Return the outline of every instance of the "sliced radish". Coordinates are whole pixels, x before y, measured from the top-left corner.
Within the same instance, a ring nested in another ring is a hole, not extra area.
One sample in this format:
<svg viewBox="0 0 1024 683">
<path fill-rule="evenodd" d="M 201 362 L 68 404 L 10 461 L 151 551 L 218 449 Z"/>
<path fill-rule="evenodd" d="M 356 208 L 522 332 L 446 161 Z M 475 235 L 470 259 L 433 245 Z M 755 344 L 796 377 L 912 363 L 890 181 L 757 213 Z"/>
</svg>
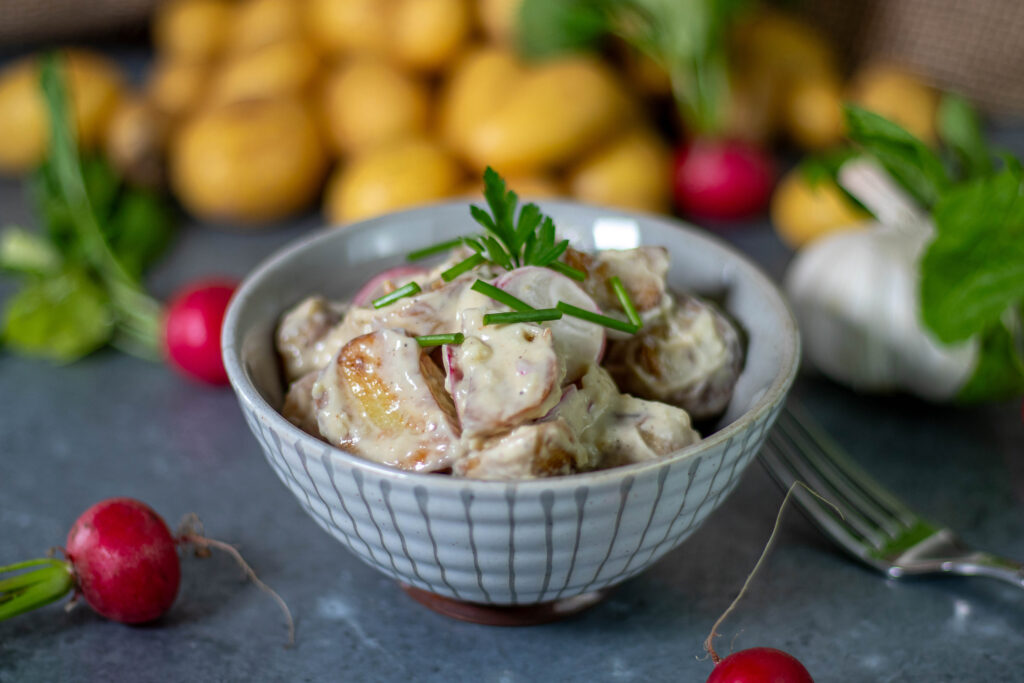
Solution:
<svg viewBox="0 0 1024 683">
<path fill-rule="evenodd" d="M 370 305 L 373 300 L 388 293 L 384 288 L 389 281 L 395 288 L 403 285 L 412 280 L 427 275 L 430 271 L 422 267 L 402 265 L 388 269 L 371 278 L 352 298 L 352 305 L 363 307 Z"/>
<path fill-rule="evenodd" d="M 602 313 L 594 300 L 571 279 L 548 268 L 533 266 L 526 266 L 511 271 L 497 278 L 494 285 L 536 308 L 554 308 L 559 301 L 596 313 Z M 570 316 L 563 316 L 560 320 L 541 323 L 552 330 L 556 352 L 566 361 L 565 383 L 573 382 L 583 376 L 589 366 L 600 362 L 604 352 L 606 340 L 605 327 Z"/>
</svg>

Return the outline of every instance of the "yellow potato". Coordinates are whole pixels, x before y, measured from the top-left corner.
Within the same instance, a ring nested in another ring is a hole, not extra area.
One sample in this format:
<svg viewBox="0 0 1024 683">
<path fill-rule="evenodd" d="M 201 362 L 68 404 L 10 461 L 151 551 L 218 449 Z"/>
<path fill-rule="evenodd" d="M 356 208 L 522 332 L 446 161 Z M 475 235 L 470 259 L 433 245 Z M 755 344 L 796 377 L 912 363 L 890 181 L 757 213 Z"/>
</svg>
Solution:
<svg viewBox="0 0 1024 683">
<path fill-rule="evenodd" d="M 235 9 L 228 41 L 228 51 L 236 53 L 258 49 L 282 40 L 299 40 L 303 38 L 301 4 L 295 0 L 245 0 Z"/>
<path fill-rule="evenodd" d="M 939 99 L 938 93 L 918 78 L 900 67 L 886 64 L 874 64 L 861 69 L 854 77 L 850 90 L 851 99 L 861 106 L 897 123 L 928 144 L 933 144 L 936 140 L 935 122 Z"/>
<path fill-rule="evenodd" d="M 427 71 L 435 71 L 448 64 L 458 55 L 470 33 L 470 11 L 466 0 L 395 0 L 390 17 L 390 54 L 400 63 L 413 69 Z"/>
<path fill-rule="evenodd" d="M 145 86 L 145 90 L 148 98 L 158 110 L 171 119 L 178 119 L 194 111 L 204 99 L 209 83 L 210 69 L 203 63 L 174 59 L 158 61 L 150 72 Z"/>
<path fill-rule="evenodd" d="M 28 171 L 42 161 L 48 147 L 49 133 L 49 118 L 40 87 L 39 65 L 36 57 L 32 56 L 13 62 L 0 73 L 0 172 L 17 173 Z M 114 63 L 98 54 L 82 50 L 68 50 L 62 53 L 67 61 L 67 85 L 80 148 L 95 148 L 101 142 L 110 116 L 117 104 L 123 89 L 122 75 Z"/>
<path fill-rule="evenodd" d="M 165 116 L 157 110 L 155 106 L 140 96 L 123 97 L 112 115 L 107 128 L 104 148 L 107 158 L 123 177 L 133 184 L 148 187 L 156 187 L 162 184 L 164 177 L 164 154 L 167 140 L 168 122 Z"/>
<path fill-rule="evenodd" d="M 757 65 L 773 73 L 784 85 L 799 76 L 837 77 L 838 71 L 836 55 L 828 40 L 813 26 L 790 15 L 771 10 L 762 10 L 737 24 L 732 37 L 737 59 L 745 65 Z"/>
<path fill-rule="evenodd" d="M 571 194 L 578 199 L 596 204 L 655 212 L 665 212 L 670 209 L 671 189 L 671 153 L 665 143 L 651 130 L 635 129 L 615 139 L 598 149 L 570 171 L 569 186 Z"/>
<path fill-rule="evenodd" d="M 771 199 L 770 214 L 774 228 L 783 242 L 795 249 L 822 236 L 838 230 L 858 229 L 871 217 L 850 200 L 831 179 L 824 178 L 812 185 L 806 178 L 802 169 L 796 168 L 788 173 L 777 186 Z"/>
<path fill-rule="evenodd" d="M 242 100 L 303 94 L 309 89 L 318 73 L 319 61 L 317 56 L 305 42 L 296 39 L 278 42 L 232 57 L 222 64 L 212 79 L 207 97 L 210 103 L 216 105 Z"/>
<path fill-rule="evenodd" d="M 330 143 L 337 152 L 343 153 L 363 151 L 397 140 L 422 133 L 426 129 L 429 107 L 428 92 L 424 84 L 386 63 L 372 58 L 365 58 L 348 63 L 329 75 L 324 85 L 321 102 L 323 119 Z"/>
<path fill-rule="evenodd" d="M 231 31 L 234 4 L 226 0 L 171 0 L 160 4 L 154 15 L 152 27 L 154 45 L 160 56 L 191 61 L 208 61 L 217 57 L 223 51 Z"/>
<path fill-rule="evenodd" d="M 374 54 L 381 55 L 387 53 L 390 39 L 390 10 L 391 0 L 306 0 L 304 16 L 306 30 L 322 53 L 332 56 L 347 54 Z"/>
<path fill-rule="evenodd" d="M 517 39 L 518 23 L 518 16 L 523 0 L 479 0 L 476 4 L 477 8 L 478 20 L 488 38 L 493 42 L 510 46 L 514 45 Z"/>
<path fill-rule="evenodd" d="M 451 196 L 458 189 L 462 176 L 460 166 L 443 148 L 431 141 L 418 139 L 403 141 L 386 146 L 357 157 L 338 169 L 329 181 L 326 192 L 325 212 L 329 220 L 336 223 L 344 223 Z"/>
<path fill-rule="evenodd" d="M 528 71 L 497 108 L 466 131 L 464 143 L 459 150 L 471 165 L 479 169 L 491 165 L 504 175 L 530 174 L 538 170 L 570 162 L 620 128 L 633 114 L 632 105 L 621 85 L 607 67 L 594 58 L 572 57 L 547 62 Z"/>
<path fill-rule="evenodd" d="M 313 115 L 301 101 L 286 99 L 249 100 L 204 110 L 183 125 L 172 142 L 170 150 L 170 178 L 172 187 L 184 206 L 199 218 L 234 223 L 256 223 L 280 219 L 306 207 L 317 195 L 326 165 L 322 141 Z"/>
<path fill-rule="evenodd" d="M 834 145 L 841 141 L 845 128 L 842 113 L 842 88 L 838 81 L 825 77 L 801 77 L 794 80 L 784 93 L 781 108 L 782 122 L 790 139 L 804 149 L 812 150 L 823 149 Z"/>
<path fill-rule="evenodd" d="M 455 149 L 466 148 L 468 131 L 499 107 L 506 98 L 509 91 L 514 88 L 524 71 L 514 53 L 504 48 L 485 47 L 468 54 L 458 62 L 442 90 L 439 105 L 440 128 L 443 139 Z"/>
</svg>

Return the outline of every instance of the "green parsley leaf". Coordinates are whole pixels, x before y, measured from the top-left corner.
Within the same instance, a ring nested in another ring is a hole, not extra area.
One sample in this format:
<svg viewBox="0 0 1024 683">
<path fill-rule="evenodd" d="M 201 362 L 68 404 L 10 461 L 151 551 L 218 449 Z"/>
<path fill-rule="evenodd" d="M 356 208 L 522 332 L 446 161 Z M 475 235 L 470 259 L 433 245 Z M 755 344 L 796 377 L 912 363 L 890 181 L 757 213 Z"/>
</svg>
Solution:
<svg viewBox="0 0 1024 683">
<path fill-rule="evenodd" d="M 921 259 L 921 303 L 923 320 L 944 344 L 963 341 L 997 324 L 1008 308 L 1024 299 L 1024 176 L 1008 168 L 994 176 L 973 181 L 952 190 L 942 198 L 932 212 L 937 234 Z"/>
<path fill-rule="evenodd" d="M 62 260 L 60 253 L 55 249 L 51 242 L 38 234 L 18 227 L 7 227 L 0 234 L 0 268 L 17 272 L 41 275 L 53 274 L 60 270 Z"/>
<path fill-rule="evenodd" d="M 605 35 L 610 31 L 607 0 L 524 0 L 520 6 L 518 18 L 518 30 L 520 53 L 530 59 L 543 59 L 567 53 L 586 51 L 596 48 Z"/>
<path fill-rule="evenodd" d="M 983 136 L 977 113 L 967 100 L 959 96 L 947 94 L 942 97 L 937 113 L 937 124 L 939 135 L 943 142 L 956 152 L 965 178 L 969 179 L 989 175 L 993 170 L 991 154 Z"/>
<path fill-rule="evenodd" d="M 941 160 L 934 151 L 917 138 L 898 125 L 870 111 L 849 104 L 844 106 L 844 116 L 849 137 L 866 152 L 877 159 L 890 175 L 925 207 L 932 207 L 950 186 L 950 180 Z"/>
<path fill-rule="evenodd" d="M 69 269 L 58 276 L 34 280 L 8 300 L 4 313 L 3 341 L 14 350 L 27 355 L 35 355 L 59 362 L 71 362 L 101 347 L 111 339 L 114 327 L 114 316 L 106 293 L 82 269 Z"/>
<path fill-rule="evenodd" d="M 1024 394 L 1024 357 L 1018 348 L 1013 334 L 1003 325 L 999 324 L 993 328 L 982 338 L 978 363 L 971 377 L 958 393 L 956 400 L 967 403 L 1009 399 Z"/>
</svg>

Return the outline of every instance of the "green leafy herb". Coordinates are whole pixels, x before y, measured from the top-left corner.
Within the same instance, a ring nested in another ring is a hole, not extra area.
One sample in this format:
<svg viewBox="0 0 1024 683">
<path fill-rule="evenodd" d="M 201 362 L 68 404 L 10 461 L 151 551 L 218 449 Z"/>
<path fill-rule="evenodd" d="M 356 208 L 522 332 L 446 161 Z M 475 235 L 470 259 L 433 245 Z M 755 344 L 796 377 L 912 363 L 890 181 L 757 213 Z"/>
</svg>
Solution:
<svg viewBox="0 0 1024 683">
<path fill-rule="evenodd" d="M 950 185 L 950 179 L 941 160 L 934 151 L 917 138 L 898 125 L 872 112 L 853 105 L 845 105 L 843 111 L 849 138 L 867 153 L 876 158 L 891 176 L 925 207 L 932 208 Z"/>
<path fill-rule="evenodd" d="M 629 320 L 638 330 L 642 327 L 642 320 L 621 280 L 618 276 L 613 276 L 610 280 L 610 284 Z"/>
<path fill-rule="evenodd" d="M 937 125 L 940 138 L 957 154 L 964 177 L 969 179 L 990 175 L 993 170 L 991 153 L 984 139 L 977 113 L 967 100 L 959 96 L 947 94 L 943 96 L 937 114 Z"/>
<path fill-rule="evenodd" d="M 67 362 L 109 343 L 146 358 L 160 357 L 159 329 L 162 306 L 144 292 L 139 279 L 144 269 L 153 262 L 170 239 L 171 216 L 161 200 L 152 194 L 124 186 L 104 159 L 79 157 L 74 128 L 71 124 L 62 63 L 57 55 L 47 55 L 41 60 L 40 83 L 49 118 L 49 151 L 46 159 L 30 180 L 30 191 L 47 238 L 23 230 L 5 231 L 0 246 L 0 258 L 4 267 L 24 274 L 23 288 L 7 302 L 3 318 L 3 340 L 12 350 Z"/>
<path fill-rule="evenodd" d="M 429 347 L 441 345 L 458 345 L 463 343 L 465 336 L 461 333 L 450 333 L 444 334 L 422 335 L 415 338 L 420 347 Z"/>
<path fill-rule="evenodd" d="M 418 250 L 411 252 L 407 255 L 407 260 L 412 261 L 420 260 L 427 257 L 450 250 L 463 244 L 463 238 L 458 238 L 440 243 Z"/>
<path fill-rule="evenodd" d="M 521 4 L 518 19 L 518 33 L 521 52 L 529 58 L 542 59 L 565 53 L 594 50 L 611 31 L 608 0 L 581 0 L 537 1 L 527 0 Z"/>
<path fill-rule="evenodd" d="M 974 403 L 983 401 L 1002 400 L 1024 395 L 1024 350 L 1020 348 L 1021 340 L 1019 328 L 1014 332 L 1004 325 L 995 325 L 983 336 L 980 343 L 978 362 L 970 379 L 959 391 L 957 399 L 966 403 Z"/>
<path fill-rule="evenodd" d="M 562 318 L 562 311 L 557 309 L 537 309 L 529 311 L 517 311 L 501 313 L 493 313 L 485 314 L 482 322 L 486 325 L 520 323 L 550 321 Z"/>
<path fill-rule="evenodd" d="M 478 279 L 474 283 L 471 288 L 472 289 L 510 307 L 516 311 L 531 311 L 535 310 L 533 307 L 510 294 L 484 281 Z"/>
<path fill-rule="evenodd" d="M 395 290 L 372 301 L 372 304 L 375 309 L 379 309 L 389 305 L 403 298 L 415 295 L 422 291 L 420 285 L 415 282 L 411 282 Z"/>
<path fill-rule="evenodd" d="M 556 305 L 556 309 L 568 315 L 602 326 L 631 334 L 635 334 L 641 329 L 639 325 L 623 321 L 590 311 L 559 301 Z"/>
</svg>

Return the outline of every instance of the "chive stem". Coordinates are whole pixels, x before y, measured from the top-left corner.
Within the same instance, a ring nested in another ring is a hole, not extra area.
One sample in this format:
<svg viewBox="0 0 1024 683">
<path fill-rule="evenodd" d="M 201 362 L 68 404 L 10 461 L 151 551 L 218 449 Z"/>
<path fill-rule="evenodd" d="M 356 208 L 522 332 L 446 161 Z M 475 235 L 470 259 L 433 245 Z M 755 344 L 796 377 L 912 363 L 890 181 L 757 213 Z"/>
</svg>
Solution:
<svg viewBox="0 0 1024 683">
<path fill-rule="evenodd" d="M 421 287 L 415 282 L 411 282 L 395 290 L 390 293 L 373 300 L 372 305 L 376 310 L 391 304 L 400 299 L 417 294 L 421 291 Z"/>
<path fill-rule="evenodd" d="M 413 261 L 418 260 L 455 248 L 463 243 L 463 238 L 457 238 L 429 246 L 409 253 L 406 257 L 408 261 Z"/>
<path fill-rule="evenodd" d="M 559 301 L 556 305 L 556 309 L 567 315 L 577 318 L 612 329 L 632 334 L 636 334 L 639 330 L 639 326 L 587 310 Z"/>
<path fill-rule="evenodd" d="M 583 282 L 586 278 L 586 273 L 559 261 L 554 261 L 546 265 L 547 267 L 574 280 Z"/>
<path fill-rule="evenodd" d="M 462 344 L 464 340 L 464 333 L 450 333 L 446 334 L 441 334 L 423 335 L 415 338 L 420 347 L 429 347 L 441 345 L 455 345 Z"/>
<path fill-rule="evenodd" d="M 625 287 L 618 276 L 614 276 L 610 279 L 610 283 L 616 295 L 630 322 L 638 328 L 642 327 L 642 320 L 633 303 Z"/>
<path fill-rule="evenodd" d="M 477 278 L 471 289 L 480 293 L 508 306 L 516 311 L 532 311 L 537 309 L 493 285 Z"/>
<path fill-rule="evenodd" d="M 499 313 L 493 313 L 485 314 L 482 322 L 486 325 L 531 322 L 540 322 L 560 319 L 562 316 L 562 311 L 555 309 L 540 309 L 528 311 L 518 311 Z"/>
<path fill-rule="evenodd" d="M 485 257 L 478 252 L 441 273 L 442 279 L 446 282 L 450 282 L 464 273 L 474 268 L 485 261 Z"/>
</svg>

